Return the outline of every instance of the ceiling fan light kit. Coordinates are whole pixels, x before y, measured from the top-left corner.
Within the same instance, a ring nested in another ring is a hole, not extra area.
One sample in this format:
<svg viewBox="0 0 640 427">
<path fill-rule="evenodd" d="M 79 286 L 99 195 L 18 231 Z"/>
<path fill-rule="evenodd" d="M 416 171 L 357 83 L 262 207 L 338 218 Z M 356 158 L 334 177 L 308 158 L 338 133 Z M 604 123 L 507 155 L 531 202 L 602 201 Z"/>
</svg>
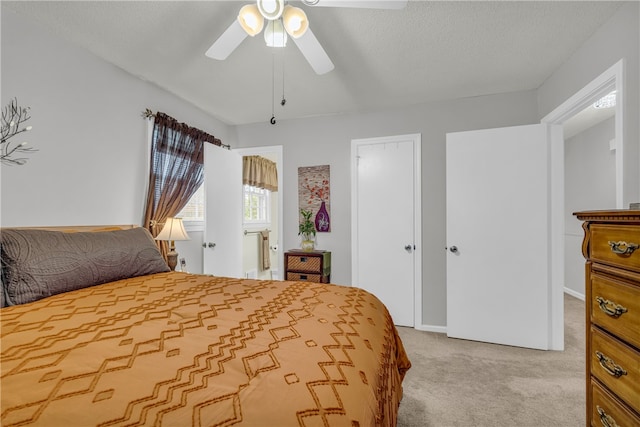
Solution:
<svg viewBox="0 0 640 427">
<path fill-rule="evenodd" d="M 242 27 L 245 32 L 252 37 L 261 32 L 263 28 L 264 24 L 264 19 L 259 10 L 256 4 L 249 4 L 244 6 L 240 9 L 238 17 L 238 21 Z"/>
<path fill-rule="evenodd" d="M 245 5 L 240 10 L 238 16 L 227 29 L 204 54 L 208 57 L 219 60 L 224 60 L 233 52 L 248 35 L 253 36 L 259 33 L 265 28 L 264 37 L 268 47 L 286 47 L 287 33 L 292 39 L 314 71 L 319 75 L 327 73 L 334 69 L 334 65 L 322 46 L 311 30 L 307 16 L 302 9 L 285 4 L 285 0 L 255 0 L 254 4 Z M 324 7 L 369 8 L 376 9 L 400 9 L 406 6 L 408 0 L 301 0 L 305 6 Z M 265 26 L 264 19 L 268 21 Z"/>
<path fill-rule="evenodd" d="M 267 46 L 272 47 L 285 47 L 287 36 L 284 31 L 290 36 L 297 39 L 303 35 L 307 30 L 309 25 L 307 16 L 302 9 L 288 5 L 284 6 L 280 8 L 281 1 L 276 1 L 258 0 L 256 4 L 250 4 L 243 6 L 240 10 L 237 18 L 240 25 L 245 32 L 252 37 L 261 32 L 264 27 L 264 19 L 268 20 L 264 35 Z"/>
<path fill-rule="evenodd" d="M 267 24 L 266 28 L 264 32 L 264 37 L 267 47 L 285 47 L 287 40 L 287 33 L 286 33 L 281 19 L 276 20 L 270 20 Z"/>
<path fill-rule="evenodd" d="M 309 24 L 308 19 L 305 13 L 302 9 L 288 5 L 286 5 L 283 14 L 283 23 L 284 27 L 289 35 L 295 39 L 299 38 L 307 31 Z"/>
<path fill-rule="evenodd" d="M 284 10 L 284 0 L 257 0 L 257 6 L 260 12 L 265 19 L 271 20 L 275 20 L 281 17 Z"/>
</svg>

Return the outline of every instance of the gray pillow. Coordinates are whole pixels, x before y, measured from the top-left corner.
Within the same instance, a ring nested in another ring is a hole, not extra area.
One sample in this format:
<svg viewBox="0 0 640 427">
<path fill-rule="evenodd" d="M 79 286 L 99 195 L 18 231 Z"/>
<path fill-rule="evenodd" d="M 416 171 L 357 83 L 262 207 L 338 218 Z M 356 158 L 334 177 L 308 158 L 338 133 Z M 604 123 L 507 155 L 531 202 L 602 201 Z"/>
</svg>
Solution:
<svg viewBox="0 0 640 427">
<path fill-rule="evenodd" d="M 6 306 L 5 295 L 4 286 L 2 282 L 1 281 L 2 285 L 0 289 L 0 308 L 4 307 Z M 0 274 L 0 281 L 2 277 L 2 274 Z"/>
<path fill-rule="evenodd" d="M 124 230 L 93 232 L 77 232 L 71 233 L 30 229 L 3 229 L 0 235 L 2 270 L 2 281 L 5 303 L 9 305 L 22 304 L 60 293 L 136 276 L 170 271 L 159 251 L 150 233 L 142 227 Z"/>
</svg>

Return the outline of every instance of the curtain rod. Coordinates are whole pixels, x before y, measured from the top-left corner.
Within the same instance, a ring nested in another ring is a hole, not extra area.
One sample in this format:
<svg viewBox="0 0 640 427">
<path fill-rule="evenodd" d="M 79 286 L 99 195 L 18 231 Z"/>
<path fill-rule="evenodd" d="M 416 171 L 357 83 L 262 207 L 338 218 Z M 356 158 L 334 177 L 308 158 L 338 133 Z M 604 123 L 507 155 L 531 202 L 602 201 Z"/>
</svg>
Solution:
<svg viewBox="0 0 640 427">
<path fill-rule="evenodd" d="M 153 117 L 155 118 L 155 113 L 153 113 L 153 111 L 148 108 L 147 108 L 142 112 L 141 116 L 146 119 L 149 119 Z M 231 146 L 226 144 L 223 144 L 220 140 L 220 146 L 229 150 L 231 150 Z M 216 145 L 218 144 L 213 144 Z"/>
</svg>

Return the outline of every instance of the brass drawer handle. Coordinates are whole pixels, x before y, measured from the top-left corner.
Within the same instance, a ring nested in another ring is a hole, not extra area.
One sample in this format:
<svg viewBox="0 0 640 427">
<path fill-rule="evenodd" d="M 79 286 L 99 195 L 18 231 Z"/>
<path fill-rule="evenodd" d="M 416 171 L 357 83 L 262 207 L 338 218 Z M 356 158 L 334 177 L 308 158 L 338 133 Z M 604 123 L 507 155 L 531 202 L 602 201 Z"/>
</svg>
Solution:
<svg viewBox="0 0 640 427">
<path fill-rule="evenodd" d="M 596 408 L 597 408 L 598 415 L 599 413 L 601 423 L 603 427 L 619 427 L 615 420 L 609 415 L 599 406 L 597 404 Z"/>
<path fill-rule="evenodd" d="M 599 307 L 603 312 L 612 317 L 618 317 L 627 312 L 629 310 L 623 306 L 622 306 L 611 301 L 605 299 L 597 295 L 596 300 L 599 305 Z"/>
<path fill-rule="evenodd" d="M 611 251 L 617 254 L 626 256 L 631 255 L 634 251 L 640 247 L 640 245 L 633 243 L 628 243 L 624 241 L 613 242 L 612 240 L 607 243 L 611 246 Z"/>
<path fill-rule="evenodd" d="M 598 359 L 599 363 L 604 370 L 612 376 L 618 378 L 623 375 L 627 375 L 627 371 L 620 366 L 615 363 L 612 359 L 606 356 L 602 352 L 596 351 L 595 353 Z"/>
</svg>

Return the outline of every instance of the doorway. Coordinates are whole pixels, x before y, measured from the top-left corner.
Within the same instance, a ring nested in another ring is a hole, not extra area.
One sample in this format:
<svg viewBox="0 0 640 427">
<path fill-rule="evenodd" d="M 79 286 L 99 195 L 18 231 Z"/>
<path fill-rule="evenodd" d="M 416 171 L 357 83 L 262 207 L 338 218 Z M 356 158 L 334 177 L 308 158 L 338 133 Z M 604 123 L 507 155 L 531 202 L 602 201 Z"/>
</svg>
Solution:
<svg viewBox="0 0 640 427">
<path fill-rule="evenodd" d="M 616 148 L 615 159 L 616 179 L 616 209 L 624 208 L 623 166 L 624 152 L 623 116 L 624 112 L 624 59 L 621 59 L 582 89 L 542 119 L 542 123 L 563 125 L 577 114 L 583 111 L 586 107 L 610 92 L 615 90 L 617 98 L 614 121 Z"/>
<path fill-rule="evenodd" d="M 269 155 L 275 158 L 278 171 L 282 171 L 283 163 L 282 146 L 260 147 L 226 150 L 209 144 L 205 146 L 205 229 L 203 239 L 203 273 L 229 277 L 243 278 L 247 276 L 243 262 L 243 246 L 244 242 L 243 211 L 242 157 L 252 155 Z M 275 238 L 270 238 L 270 246 L 275 249 L 277 262 L 270 266 L 279 272 L 283 271 L 283 258 L 279 244 L 282 240 L 282 197 L 278 197 L 275 210 L 277 218 L 273 221 Z M 278 173 L 278 188 L 281 193 L 283 186 L 282 174 Z M 257 253 L 258 247 L 257 234 L 253 236 L 255 245 L 251 250 Z"/>
<path fill-rule="evenodd" d="M 613 129 L 612 143 L 609 138 L 600 142 L 611 147 L 600 147 L 598 153 L 590 149 L 592 160 L 595 155 L 600 163 L 600 171 L 614 169 L 613 185 L 615 194 L 612 198 L 594 198 L 592 193 L 596 190 L 587 182 L 575 183 L 579 178 L 571 174 L 571 163 L 576 160 L 573 156 L 563 159 L 562 164 L 566 178 L 563 182 L 565 190 L 563 211 L 565 219 L 564 242 L 564 292 L 584 301 L 584 261 L 580 249 L 584 235 L 580 223 L 573 215 L 575 210 L 624 208 L 623 175 L 624 146 L 623 133 L 624 60 L 620 60 L 553 111 L 542 119 L 542 123 L 562 124 L 567 134 L 562 140 L 564 152 L 573 147 L 566 145 L 565 141 L 575 133 L 574 126 L 591 106 L 602 97 L 615 91 L 617 103 L 611 109 L 610 118 L 604 117 L 610 122 L 602 124 Z M 591 188 L 588 198 L 575 197 L 572 192 L 580 190 L 580 185 Z M 611 162 L 607 165 L 605 157 L 614 157 Z M 591 124 L 600 119 L 591 119 Z M 603 185 L 604 180 L 600 180 L 598 185 Z M 582 125 L 583 130 L 590 126 Z M 584 164 L 585 159 L 578 160 Z M 608 130 L 600 130 L 601 134 Z M 581 153 L 582 157 L 589 153 Z M 592 169 L 588 173 L 592 173 L 596 171 Z M 610 177 L 602 177 L 609 181 Z"/>
<path fill-rule="evenodd" d="M 414 134 L 387 137 L 352 140 L 351 151 L 352 199 L 351 209 L 352 239 L 352 285 L 360 287 L 374 294 L 387 306 L 396 325 L 413 327 L 422 323 L 421 234 L 421 158 L 420 153 L 421 135 Z"/>
<path fill-rule="evenodd" d="M 584 301 L 585 293 L 584 258 L 581 250 L 584 237 L 582 222 L 572 213 L 587 210 L 607 210 L 616 208 L 615 155 L 615 110 L 612 106 L 596 108 L 594 103 L 564 123 L 565 179 L 565 270 L 564 292 L 574 297 Z M 600 99 L 609 100 L 608 105 L 612 104 L 616 93 L 611 93 Z M 607 105 L 599 100 L 597 105 Z"/>
<path fill-rule="evenodd" d="M 283 231 L 283 200 L 282 196 L 283 192 L 283 146 L 267 146 L 265 147 L 252 147 L 233 150 L 241 156 L 261 156 L 276 163 L 278 174 L 278 191 L 270 193 L 271 204 L 269 234 L 269 250 L 272 261 L 270 269 L 263 271 L 258 265 L 260 230 L 253 227 L 243 227 L 242 242 L 243 265 L 242 269 L 244 278 L 253 278 L 269 280 L 283 280 L 284 260 L 282 251 Z"/>
</svg>

